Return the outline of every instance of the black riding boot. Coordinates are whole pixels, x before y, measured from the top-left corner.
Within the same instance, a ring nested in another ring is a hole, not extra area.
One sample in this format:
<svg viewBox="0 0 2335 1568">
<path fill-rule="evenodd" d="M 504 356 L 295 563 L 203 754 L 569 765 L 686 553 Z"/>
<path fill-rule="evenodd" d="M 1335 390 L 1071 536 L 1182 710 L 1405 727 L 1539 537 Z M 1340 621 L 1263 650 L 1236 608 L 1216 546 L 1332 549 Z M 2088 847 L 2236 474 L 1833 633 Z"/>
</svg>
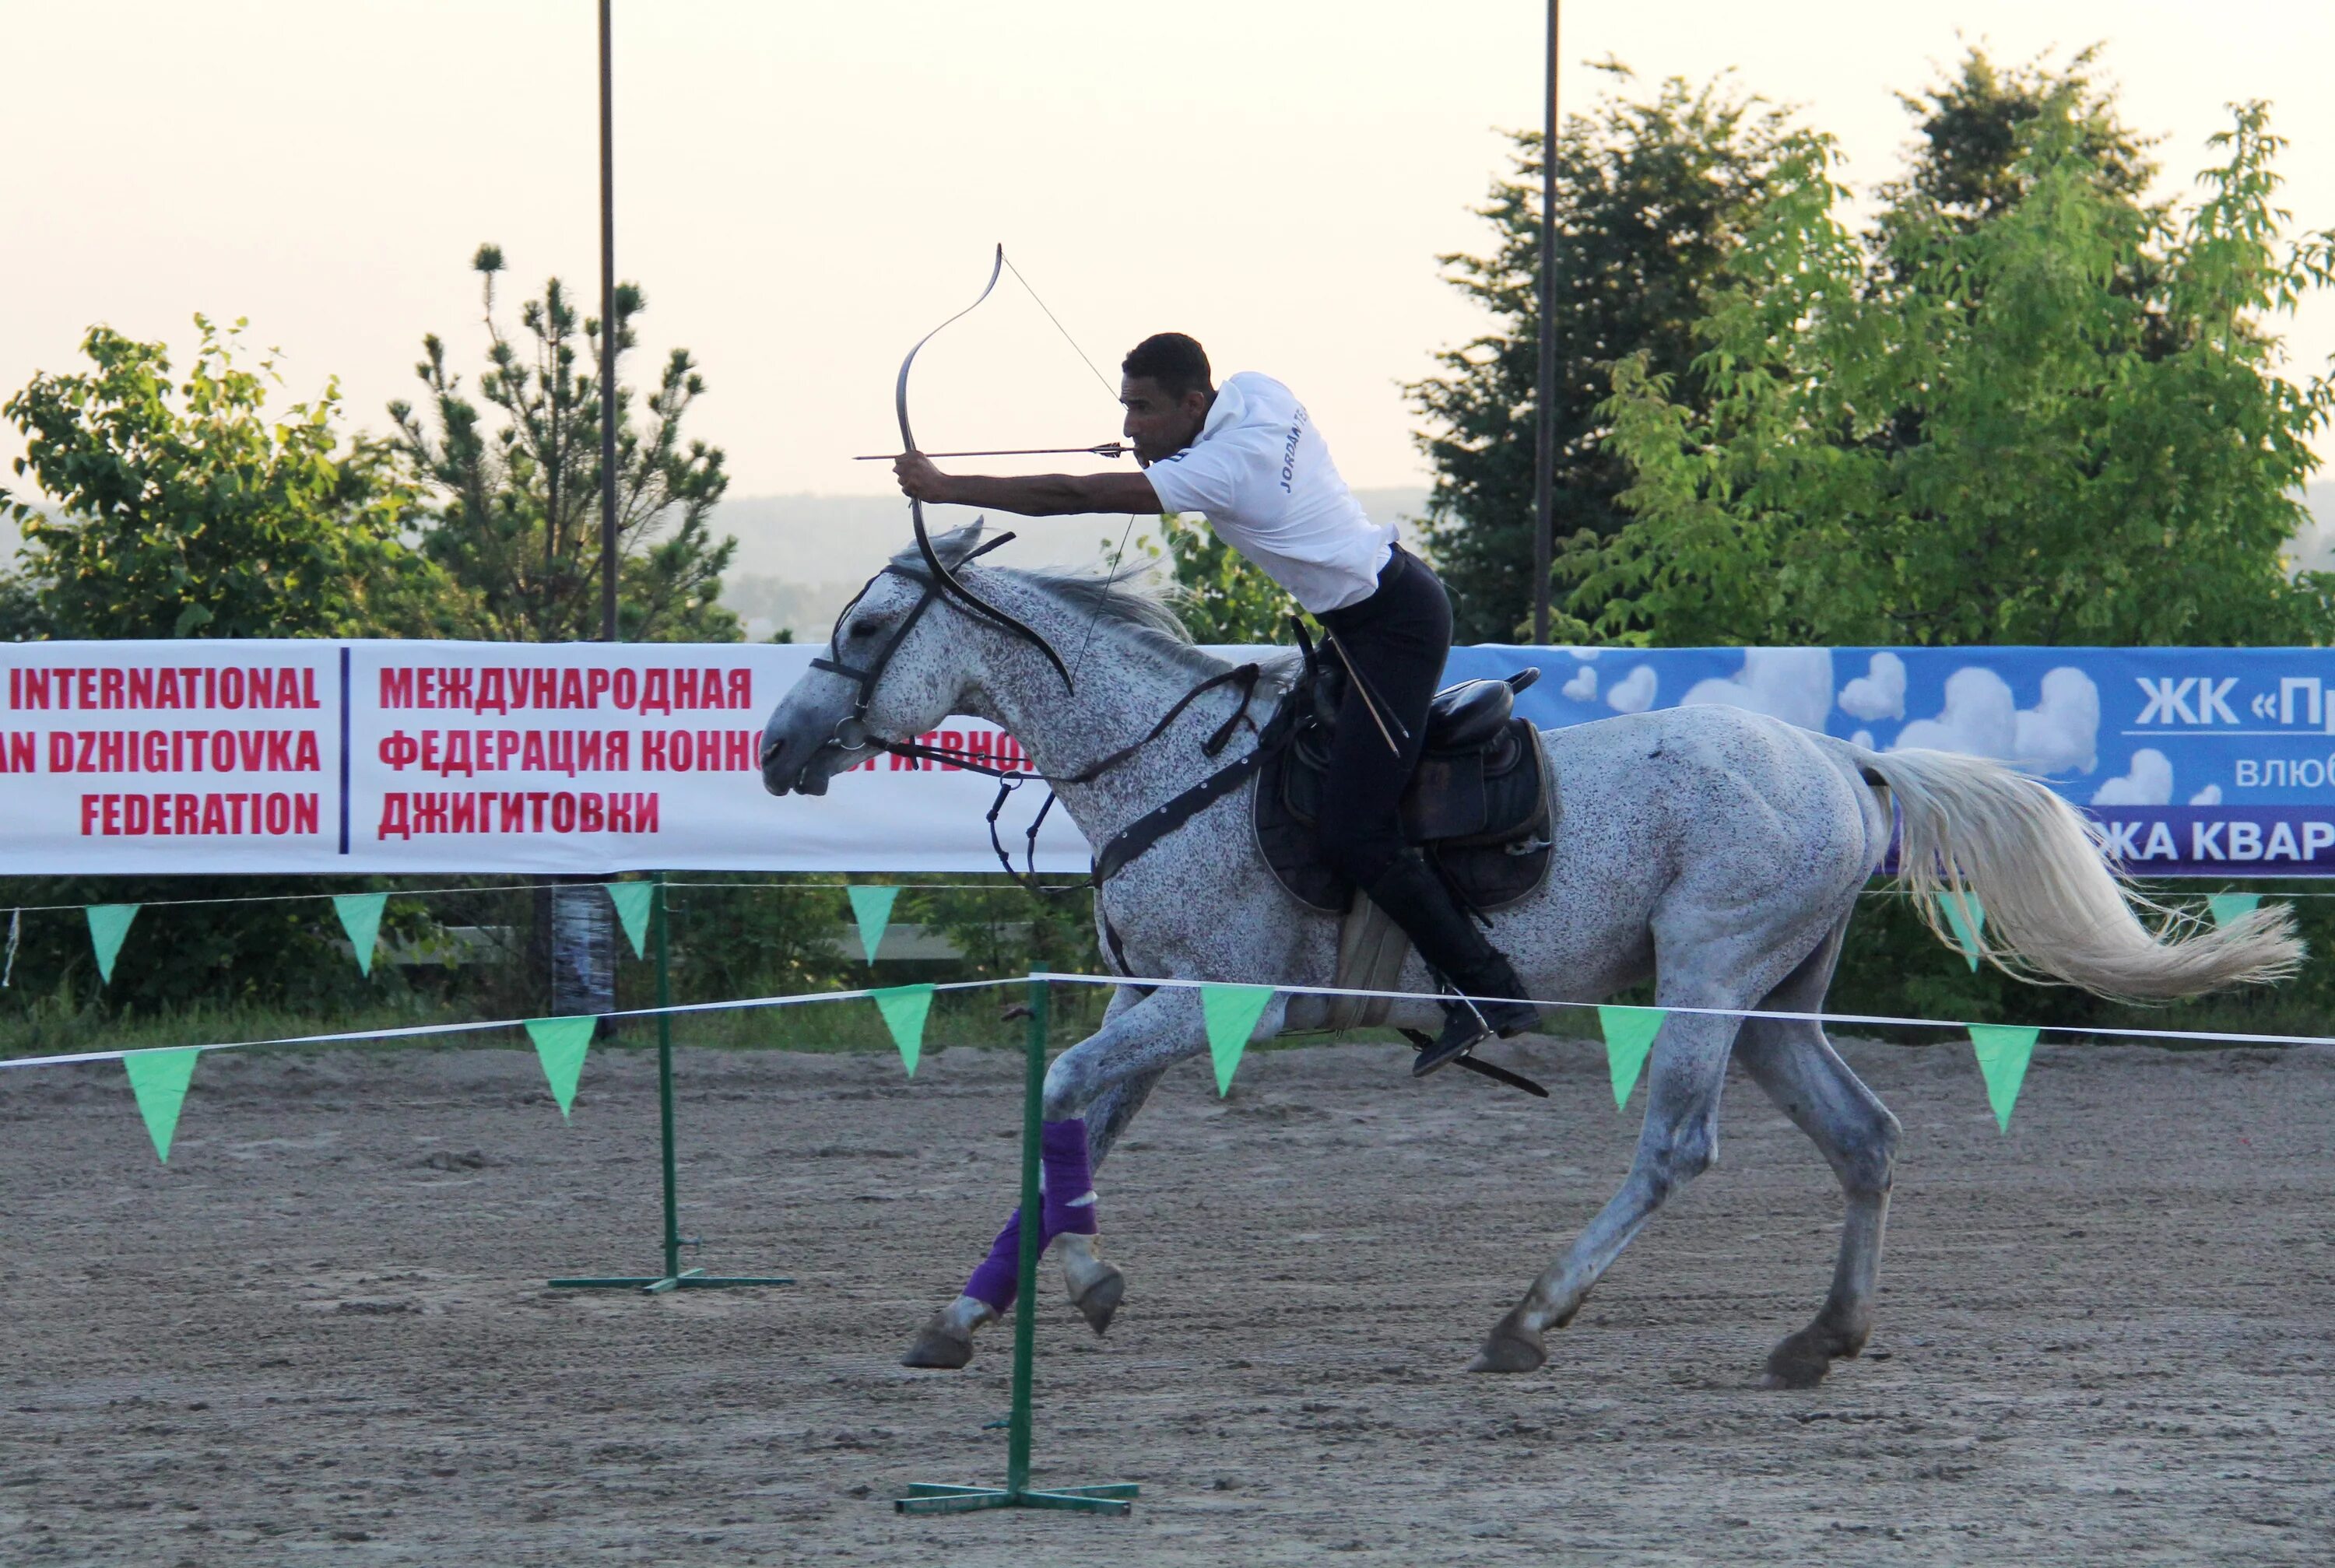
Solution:
<svg viewBox="0 0 2335 1568">
<path fill-rule="evenodd" d="M 1496 1033 L 1505 1039 L 1531 1030 L 1542 1021 L 1538 1009 L 1522 999 L 1526 989 L 1507 957 L 1488 943 L 1470 915 L 1458 906 L 1419 850 L 1406 848 L 1365 892 L 1404 930 L 1425 962 L 1460 995 L 1445 1003 L 1446 1025 L 1439 1039 L 1422 1050 L 1413 1064 L 1414 1076 L 1427 1076 Z"/>
</svg>

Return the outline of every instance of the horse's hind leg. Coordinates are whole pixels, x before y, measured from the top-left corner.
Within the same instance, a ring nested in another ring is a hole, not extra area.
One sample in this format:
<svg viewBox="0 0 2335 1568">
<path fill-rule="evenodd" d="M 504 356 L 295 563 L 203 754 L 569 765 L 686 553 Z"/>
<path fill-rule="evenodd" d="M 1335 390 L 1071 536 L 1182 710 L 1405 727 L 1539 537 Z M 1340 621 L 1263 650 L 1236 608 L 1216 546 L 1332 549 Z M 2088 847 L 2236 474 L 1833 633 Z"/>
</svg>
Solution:
<svg viewBox="0 0 2335 1568">
<path fill-rule="evenodd" d="M 1834 1278 L 1824 1303 L 1809 1325 L 1780 1341 L 1768 1357 L 1764 1381 L 1770 1388 L 1810 1388 L 1825 1378 L 1832 1360 L 1856 1356 L 1866 1342 L 1900 1128 L 1898 1122 L 1837 1056 L 1815 1021 L 1747 1020 L 1735 1052 L 1747 1071 L 1772 1099 L 1817 1146 L 1832 1166 L 1846 1195 L 1846 1218 Z M 1816 1012 L 1821 1007 L 1846 929 L 1846 918 L 1814 954 L 1763 1002 L 1763 1011 Z"/>
<path fill-rule="evenodd" d="M 1738 1020 L 1723 1015 L 1674 1013 L 1665 1021 L 1652 1048 L 1648 1068 L 1649 1104 L 1631 1170 L 1622 1187 L 1584 1230 L 1563 1258 L 1537 1279 L 1521 1302 L 1496 1324 L 1468 1370 L 1478 1371 L 1522 1372 L 1537 1369 L 1547 1358 L 1542 1331 L 1571 1322 L 1592 1287 L 1670 1195 L 1705 1170 L 1716 1157 L 1718 1106 Z M 1740 994 L 1664 984 L 1658 998 L 1663 1004 L 1725 1008 L 1743 1005 Z"/>
</svg>

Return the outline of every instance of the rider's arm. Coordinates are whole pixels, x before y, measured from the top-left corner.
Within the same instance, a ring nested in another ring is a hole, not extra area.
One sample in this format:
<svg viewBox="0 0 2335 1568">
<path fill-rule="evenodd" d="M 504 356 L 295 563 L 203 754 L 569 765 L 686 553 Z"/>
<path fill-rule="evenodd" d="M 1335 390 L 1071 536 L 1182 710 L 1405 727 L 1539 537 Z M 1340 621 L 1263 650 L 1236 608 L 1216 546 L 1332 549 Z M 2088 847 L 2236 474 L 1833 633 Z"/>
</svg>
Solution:
<svg viewBox="0 0 2335 1568">
<path fill-rule="evenodd" d="M 932 504 L 957 504 L 1032 517 L 1090 513 L 1120 514 L 1157 513 L 1161 508 L 1149 480 L 1140 473 L 1064 474 L 1008 477 L 945 475 L 922 455 L 908 454 L 895 460 L 895 472 L 906 494 Z"/>
</svg>

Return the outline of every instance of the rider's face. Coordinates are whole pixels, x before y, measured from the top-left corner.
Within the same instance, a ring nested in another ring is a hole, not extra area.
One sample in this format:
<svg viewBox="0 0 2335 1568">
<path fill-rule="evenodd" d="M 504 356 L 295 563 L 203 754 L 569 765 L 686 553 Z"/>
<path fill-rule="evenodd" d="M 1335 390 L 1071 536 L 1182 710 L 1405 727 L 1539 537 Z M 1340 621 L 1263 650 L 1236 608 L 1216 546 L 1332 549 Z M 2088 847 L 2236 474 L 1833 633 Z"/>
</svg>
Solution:
<svg viewBox="0 0 2335 1568">
<path fill-rule="evenodd" d="M 1170 396 L 1158 382 L 1149 377 L 1123 377 L 1121 400 L 1125 411 L 1122 434 L 1132 443 L 1138 461 L 1145 467 L 1183 450 L 1197 437 L 1206 421 L 1211 394 L 1201 391 L 1187 392 L 1179 398 Z"/>
</svg>

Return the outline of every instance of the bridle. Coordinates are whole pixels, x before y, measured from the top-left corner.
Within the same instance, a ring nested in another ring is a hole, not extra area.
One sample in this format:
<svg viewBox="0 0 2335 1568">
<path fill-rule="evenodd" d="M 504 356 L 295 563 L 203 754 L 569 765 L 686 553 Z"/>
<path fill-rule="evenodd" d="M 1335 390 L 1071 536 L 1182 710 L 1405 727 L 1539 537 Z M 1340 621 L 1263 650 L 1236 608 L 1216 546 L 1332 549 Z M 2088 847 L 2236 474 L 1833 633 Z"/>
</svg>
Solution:
<svg viewBox="0 0 2335 1568">
<path fill-rule="evenodd" d="M 920 531 L 919 541 L 925 544 L 928 558 L 940 570 L 938 576 L 899 562 L 891 563 L 871 577 L 840 611 L 828 641 L 829 656 L 842 648 L 847 623 L 869 591 L 887 576 L 896 576 L 922 586 L 920 596 L 865 666 L 848 666 L 832 656 L 814 657 L 809 668 L 834 673 L 857 683 L 852 711 L 837 723 L 828 743 L 847 752 L 872 747 L 891 751 L 896 745 L 872 737 L 865 721 L 881 679 L 904 642 L 928 609 L 949 591 L 942 584 L 950 584 L 968 605 L 987 606 L 959 582 L 939 560 Z M 1010 530 L 968 552 L 959 565 L 1001 547 L 1015 537 Z M 1023 631 L 1040 647 L 1051 653 L 1043 637 L 1000 612 L 991 613 Z"/>
<path fill-rule="evenodd" d="M 813 657 L 809 668 L 840 676 L 857 685 L 850 711 L 839 720 L 826 744 L 844 752 L 871 750 L 984 774 L 999 780 L 999 791 L 986 817 L 993 849 L 1005 872 L 1031 891 L 1052 894 L 1076 890 L 1071 886 L 1042 886 L 1035 881 L 1034 854 L 1037 837 L 1061 788 L 1093 783 L 1158 740 L 1197 699 L 1220 687 L 1236 687 L 1242 698 L 1229 716 L 1201 744 L 1204 756 L 1217 757 L 1245 721 L 1263 675 L 1262 666 L 1252 661 L 1203 678 L 1177 699 L 1141 737 L 1072 774 L 1055 776 L 1032 769 L 986 763 L 960 752 L 874 735 L 866 719 L 881 681 L 910 634 L 935 602 L 957 595 L 941 586 L 943 579 L 912 564 L 892 561 L 868 580 L 840 612 L 830 634 L 828 656 Z M 1246 778 L 1264 758 L 1275 724 L 1266 725 L 1258 749 L 1133 824 L 1105 847 L 1089 885 L 1099 886 L 1109 876 L 1199 808 Z M 920 586 L 920 595 L 869 659 L 857 666 L 832 656 L 841 648 L 848 619 L 867 594 L 887 576 L 897 576 Z M 1026 831 L 1025 870 L 1016 870 L 999 836 L 998 818 L 1014 789 L 1033 779 L 1048 784 L 1049 796 Z M 979 599 L 958 582 L 955 592 L 988 612 L 972 612 L 993 624 L 1018 626 L 1042 649 L 1043 637 Z M 959 566 L 1007 543 L 1015 536 L 1008 531 L 966 553 Z"/>
</svg>

